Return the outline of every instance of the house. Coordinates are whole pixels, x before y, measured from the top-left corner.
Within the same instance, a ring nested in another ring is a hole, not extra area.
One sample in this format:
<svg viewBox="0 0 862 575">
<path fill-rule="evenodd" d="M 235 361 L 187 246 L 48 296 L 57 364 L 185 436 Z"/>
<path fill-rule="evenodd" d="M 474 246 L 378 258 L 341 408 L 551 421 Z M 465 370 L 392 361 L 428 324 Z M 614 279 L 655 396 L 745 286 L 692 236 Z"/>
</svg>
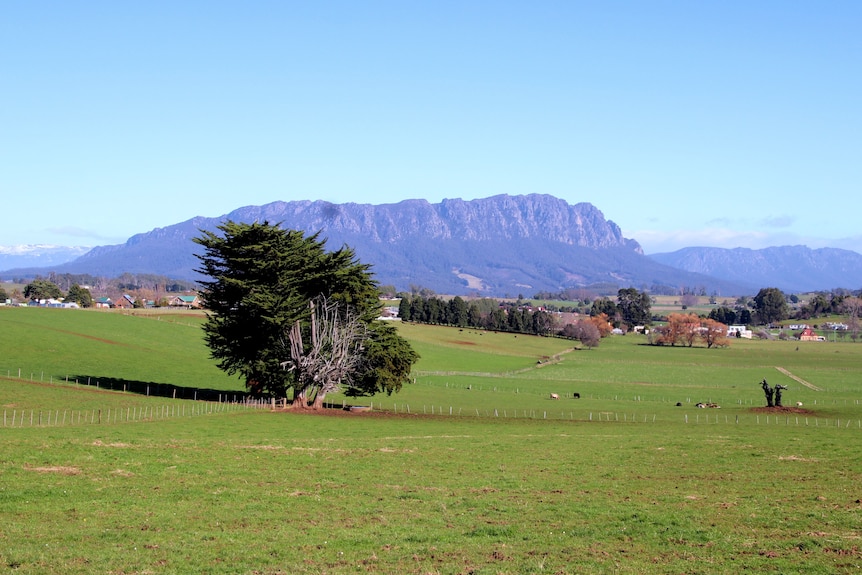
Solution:
<svg viewBox="0 0 862 575">
<path fill-rule="evenodd" d="M 400 320 L 398 313 L 398 307 L 391 306 L 387 306 L 382 308 L 380 316 L 377 318 L 380 320 L 389 320 L 387 321 L 396 320 Z"/>
<path fill-rule="evenodd" d="M 753 335 L 752 331 L 748 329 L 746 325 L 729 325 L 727 332 L 727 337 L 736 337 L 743 338 L 752 339 Z"/>
<path fill-rule="evenodd" d="M 168 305 L 172 307 L 184 307 L 190 309 L 200 307 L 200 298 L 196 295 L 183 295 L 179 296 L 173 296 L 168 301 Z"/>
<path fill-rule="evenodd" d="M 815 333 L 813 329 L 809 328 L 805 328 L 798 334 L 797 339 L 801 341 L 821 341 L 824 339 Z"/>
<path fill-rule="evenodd" d="M 113 301 L 108 297 L 98 297 L 94 299 L 94 307 L 99 308 L 109 308 L 113 307 Z"/>
</svg>

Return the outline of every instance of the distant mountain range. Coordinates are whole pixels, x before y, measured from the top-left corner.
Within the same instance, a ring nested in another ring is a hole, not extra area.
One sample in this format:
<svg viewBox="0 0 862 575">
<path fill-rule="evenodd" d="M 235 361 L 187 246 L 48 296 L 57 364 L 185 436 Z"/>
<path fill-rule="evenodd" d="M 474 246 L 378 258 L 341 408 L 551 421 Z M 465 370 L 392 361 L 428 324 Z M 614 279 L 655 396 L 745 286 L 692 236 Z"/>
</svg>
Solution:
<svg viewBox="0 0 862 575">
<path fill-rule="evenodd" d="M 402 290 L 419 285 L 443 294 L 526 295 L 575 287 L 630 287 L 668 293 L 687 288 L 725 295 L 753 294 L 761 287 L 777 287 L 789 291 L 862 286 L 862 255 L 844 250 L 810 250 L 802 246 L 756 250 L 725 250 L 714 248 L 688 248 L 671 253 L 646 257 L 637 241 L 623 237 L 619 228 L 590 203 L 570 204 L 552 196 L 535 194 L 520 196 L 502 195 L 470 201 L 454 199 L 435 204 L 420 199 L 380 205 L 310 201 L 275 202 L 261 206 L 246 206 L 218 218 L 196 218 L 134 236 L 123 244 L 97 247 L 66 263 L 17 265 L 2 274 L 3 278 L 43 274 L 51 271 L 113 277 L 125 272 L 158 274 L 178 279 L 197 280 L 197 246 L 191 239 L 225 221 L 280 223 L 283 227 L 321 233 L 331 250 L 346 244 L 355 249 L 360 261 L 371 264 L 378 282 Z"/>
<path fill-rule="evenodd" d="M 72 247 L 41 244 L 33 245 L 0 246 L 0 269 L 55 266 L 71 261 L 89 251 L 90 247 Z"/>
<path fill-rule="evenodd" d="M 743 248 L 728 249 L 705 247 L 688 247 L 673 252 L 649 255 L 652 259 L 675 268 L 721 278 L 730 281 L 768 287 L 777 287 L 788 292 L 800 292 L 824 290 L 841 287 L 856 290 L 862 288 L 862 255 L 854 251 L 832 248 L 813 249 L 799 245 L 763 248 L 758 250 Z"/>
</svg>

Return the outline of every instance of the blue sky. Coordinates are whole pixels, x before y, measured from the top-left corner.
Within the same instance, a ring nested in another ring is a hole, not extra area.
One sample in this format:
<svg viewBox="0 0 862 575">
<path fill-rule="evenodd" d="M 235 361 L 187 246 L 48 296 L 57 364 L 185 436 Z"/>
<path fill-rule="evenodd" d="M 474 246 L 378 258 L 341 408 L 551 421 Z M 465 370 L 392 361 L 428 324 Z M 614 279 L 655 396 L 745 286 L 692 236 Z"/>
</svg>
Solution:
<svg viewBox="0 0 862 575">
<path fill-rule="evenodd" d="M 546 193 L 574 202 L 590 202 L 652 253 L 688 246 L 759 247 L 794 244 L 862 250 L 859 216 L 862 168 L 862 3 L 854 1 L 566 2 L 14 2 L 0 6 L 0 244 L 99 245 L 125 242 L 132 235 L 200 216 L 219 216 L 242 206 L 294 200 L 372 203 Z"/>
</svg>

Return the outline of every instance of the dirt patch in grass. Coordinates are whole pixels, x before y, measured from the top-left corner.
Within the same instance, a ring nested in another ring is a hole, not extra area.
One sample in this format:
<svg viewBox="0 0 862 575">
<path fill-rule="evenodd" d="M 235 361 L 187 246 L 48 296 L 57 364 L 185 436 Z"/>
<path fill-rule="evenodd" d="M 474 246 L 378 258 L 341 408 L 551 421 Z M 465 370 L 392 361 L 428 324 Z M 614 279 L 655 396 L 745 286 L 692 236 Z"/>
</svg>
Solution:
<svg viewBox="0 0 862 575">
<path fill-rule="evenodd" d="M 81 472 L 80 468 L 68 466 L 41 466 L 37 467 L 29 466 L 25 466 L 24 469 L 28 471 L 32 471 L 40 473 L 58 473 L 64 475 L 79 475 Z"/>
<path fill-rule="evenodd" d="M 786 406 L 780 407 L 757 407 L 749 409 L 753 413 L 778 414 L 815 415 L 814 411 L 798 407 Z"/>
<path fill-rule="evenodd" d="M 105 443 L 100 440 L 95 440 L 92 445 L 97 446 L 104 447 L 123 448 L 127 448 L 132 446 L 127 443 L 115 442 L 109 443 Z"/>
<path fill-rule="evenodd" d="M 452 341 L 448 342 L 456 345 L 469 346 L 476 346 L 477 344 L 478 343 L 474 342 L 459 340 L 450 340 Z"/>
<path fill-rule="evenodd" d="M 290 408 L 284 409 L 277 409 L 273 413 L 292 415 L 313 415 L 331 417 L 345 417 L 352 418 L 361 417 L 366 418 L 370 417 L 379 418 L 409 418 L 413 419 L 426 417 L 433 418 L 438 417 L 428 414 L 423 414 L 400 412 L 396 413 L 391 411 L 369 409 L 358 411 L 352 411 L 339 407 L 328 407 L 323 409 L 294 409 Z"/>
</svg>

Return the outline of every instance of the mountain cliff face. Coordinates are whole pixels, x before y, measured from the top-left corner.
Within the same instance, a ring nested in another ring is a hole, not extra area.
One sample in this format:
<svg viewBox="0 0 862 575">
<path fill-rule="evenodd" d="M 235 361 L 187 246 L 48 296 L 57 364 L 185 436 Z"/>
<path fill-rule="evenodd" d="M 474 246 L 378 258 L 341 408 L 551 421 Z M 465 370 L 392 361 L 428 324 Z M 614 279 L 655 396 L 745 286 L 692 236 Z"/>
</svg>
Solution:
<svg viewBox="0 0 862 575">
<path fill-rule="evenodd" d="M 529 239 L 541 239 L 564 244 L 594 248 L 623 247 L 642 253 L 637 241 L 624 239 L 618 226 L 604 218 L 603 213 L 587 202 L 573 205 L 551 196 L 534 194 L 525 196 L 502 195 L 484 199 L 465 201 L 460 199 L 444 200 L 439 204 L 431 204 L 424 200 L 409 200 L 394 204 L 375 205 L 350 203 L 337 204 L 321 201 L 276 202 L 262 206 L 247 206 L 228 214 L 225 218 L 237 221 L 280 221 L 287 227 L 308 231 L 325 230 L 329 238 L 361 236 L 364 242 L 395 243 L 417 238 L 425 240 L 464 240 L 473 241 Z"/>
<path fill-rule="evenodd" d="M 380 205 L 310 201 L 275 202 L 261 206 L 246 206 L 218 218 L 197 218 L 131 237 L 125 244 L 97 247 L 75 261 L 55 268 L 51 271 L 116 276 L 124 272 L 160 274 L 179 279 L 199 279 L 194 271 L 198 266 L 193 238 L 225 221 L 279 223 L 284 227 L 311 233 L 320 232 L 331 250 L 346 244 L 352 247 L 361 261 L 372 264 L 378 282 L 404 290 L 414 285 L 430 288 L 439 293 L 505 295 L 598 284 L 645 288 L 655 285 L 699 287 L 725 294 L 741 293 L 739 285 L 671 268 L 645 257 L 638 242 L 623 237 L 620 228 L 589 203 L 570 204 L 553 196 L 539 194 L 520 196 L 501 195 L 472 201 L 454 199 L 435 204 L 420 199 Z"/>
<path fill-rule="evenodd" d="M 782 246 L 756 250 L 744 248 L 727 249 L 704 247 L 690 247 L 668 253 L 655 254 L 648 256 L 660 263 L 684 270 L 723 278 L 731 281 L 763 287 L 777 287 L 787 292 L 799 292 L 823 290 L 842 287 L 855 290 L 862 286 L 862 255 L 852 251 L 833 248 L 812 249 L 805 246 Z"/>
</svg>

